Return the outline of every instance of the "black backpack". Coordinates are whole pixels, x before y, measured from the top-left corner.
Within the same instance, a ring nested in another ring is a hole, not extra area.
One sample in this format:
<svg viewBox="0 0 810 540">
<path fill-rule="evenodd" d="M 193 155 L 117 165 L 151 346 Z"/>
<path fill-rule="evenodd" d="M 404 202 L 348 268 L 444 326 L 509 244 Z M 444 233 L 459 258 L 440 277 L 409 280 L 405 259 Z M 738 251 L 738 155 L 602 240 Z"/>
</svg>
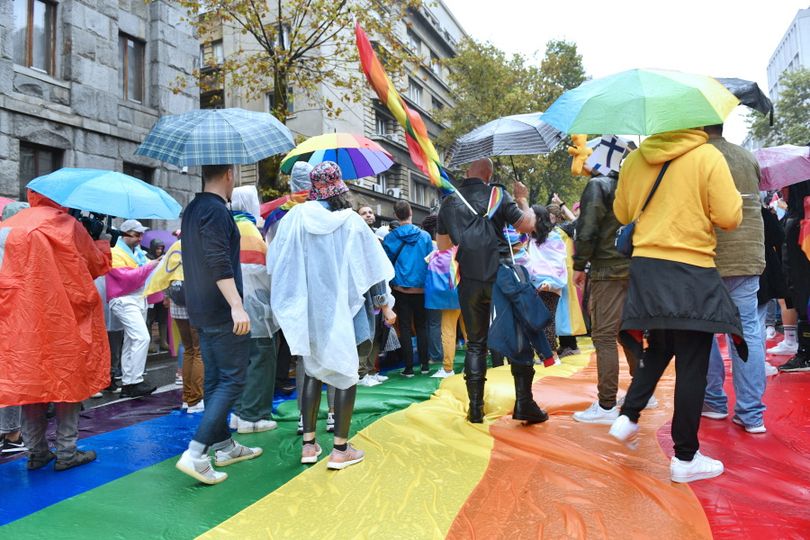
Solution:
<svg viewBox="0 0 810 540">
<path fill-rule="evenodd" d="M 456 257 L 461 277 L 486 282 L 491 282 L 495 280 L 498 270 L 499 258 L 500 231 L 496 231 L 496 226 L 487 215 L 487 208 L 484 211 L 475 215 L 460 232 Z M 461 213 L 470 211 L 466 206 L 461 203 L 462 207 L 457 210 Z M 491 189 L 504 189 L 498 186 Z"/>
</svg>

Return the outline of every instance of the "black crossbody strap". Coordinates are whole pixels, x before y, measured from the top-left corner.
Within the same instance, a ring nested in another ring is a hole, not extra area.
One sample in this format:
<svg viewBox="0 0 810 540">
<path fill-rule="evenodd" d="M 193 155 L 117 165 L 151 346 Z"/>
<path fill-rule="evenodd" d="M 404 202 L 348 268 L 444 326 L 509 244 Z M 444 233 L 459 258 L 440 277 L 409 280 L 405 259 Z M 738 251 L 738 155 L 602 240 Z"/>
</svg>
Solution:
<svg viewBox="0 0 810 540">
<path fill-rule="evenodd" d="M 657 190 L 661 182 L 663 177 L 671 162 L 671 160 L 665 162 L 662 167 L 654 184 L 639 214 L 639 218 L 644 211 L 650 202 L 652 198 Z"/>
</svg>

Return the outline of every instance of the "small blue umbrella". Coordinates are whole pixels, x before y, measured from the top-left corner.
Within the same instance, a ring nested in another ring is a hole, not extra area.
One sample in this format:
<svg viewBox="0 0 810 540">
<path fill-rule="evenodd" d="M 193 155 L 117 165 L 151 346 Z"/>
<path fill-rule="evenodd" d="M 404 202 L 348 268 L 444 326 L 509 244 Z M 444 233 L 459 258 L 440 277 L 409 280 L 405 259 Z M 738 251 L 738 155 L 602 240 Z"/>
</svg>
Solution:
<svg viewBox="0 0 810 540">
<path fill-rule="evenodd" d="M 28 183 L 28 188 L 47 197 L 65 207 L 129 219 L 177 219 L 182 206 L 163 190 L 123 173 L 105 170 L 80 168 L 62 168 L 50 174 L 36 178 Z"/>
<path fill-rule="evenodd" d="M 291 150 L 295 146 L 293 136 L 289 129 L 271 114 L 248 111 L 239 108 L 198 110 L 178 115 L 165 116 L 160 118 L 135 153 L 181 166 L 191 166 L 225 164 L 244 164 L 255 163 L 265 158 Z"/>
</svg>

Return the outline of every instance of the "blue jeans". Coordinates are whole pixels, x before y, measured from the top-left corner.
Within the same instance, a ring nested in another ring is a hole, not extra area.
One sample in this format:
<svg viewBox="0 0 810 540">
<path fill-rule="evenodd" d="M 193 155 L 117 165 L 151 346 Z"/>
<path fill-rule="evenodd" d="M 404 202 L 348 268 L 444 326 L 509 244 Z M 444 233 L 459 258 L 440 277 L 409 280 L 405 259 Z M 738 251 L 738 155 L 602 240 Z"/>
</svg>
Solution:
<svg viewBox="0 0 810 540">
<path fill-rule="evenodd" d="M 250 356 L 250 335 L 236 336 L 233 332 L 233 323 L 229 322 L 221 325 L 198 328 L 200 347 L 204 365 L 204 392 L 205 408 L 202 419 L 194 436 L 193 440 L 215 450 L 230 446 L 231 435 L 226 418 L 234 404 L 240 397 L 243 389 Z"/>
<path fill-rule="evenodd" d="M 444 357 L 443 353 L 442 336 L 442 310 L 427 309 L 428 358 L 432 362 L 442 362 Z"/>
<path fill-rule="evenodd" d="M 758 308 L 757 295 L 759 284 L 759 276 L 742 276 L 722 279 L 739 311 L 745 340 L 748 348 L 748 360 L 743 363 L 733 345 L 729 346 L 732 362 L 732 373 L 736 400 L 734 411 L 745 426 L 752 427 L 762 425 L 765 408 L 762 399 L 766 387 L 765 364 L 765 353 L 763 335 L 764 329 L 761 324 L 760 312 Z M 723 388 L 725 377 L 725 366 L 715 339 L 712 347 L 707 378 L 705 404 L 715 411 L 728 412 L 728 399 Z"/>
</svg>

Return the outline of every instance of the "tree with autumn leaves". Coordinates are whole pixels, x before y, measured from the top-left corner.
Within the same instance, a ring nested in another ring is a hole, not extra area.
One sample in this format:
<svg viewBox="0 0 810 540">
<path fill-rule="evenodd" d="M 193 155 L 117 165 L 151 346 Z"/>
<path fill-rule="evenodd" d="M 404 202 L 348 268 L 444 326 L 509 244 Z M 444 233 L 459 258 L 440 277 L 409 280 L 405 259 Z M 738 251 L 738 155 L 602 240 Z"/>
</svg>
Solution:
<svg viewBox="0 0 810 540">
<path fill-rule="evenodd" d="M 548 41 L 545 54 L 539 65 L 520 54 L 510 56 L 491 44 L 468 39 L 461 44 L 457 57 L 447 61 L 450 68 L 450 81 L 456 96 L 456 105 L 443 111 L 439 118 L 448 126 L 438 139 L 442 147 L 449 147 L 455 139 L 481 125 L 500 117 L 516 114 L 545 111 L 565 90 L 574 88 L 586 80 L 581 58 L 574 43 L 557 40 Z M 520 156 L 495 158 L 497 180 L 506 183 L 518 178 L 530 187 L 530 201 L 545 203 L 549 195 L 556 192 L 566 201 L 574 201 L 578 199 L 586 182 L 585 178 L 573 178 L 570 172 L 570 160 L 564 144 L 547 156 Z"/>
</svg>

